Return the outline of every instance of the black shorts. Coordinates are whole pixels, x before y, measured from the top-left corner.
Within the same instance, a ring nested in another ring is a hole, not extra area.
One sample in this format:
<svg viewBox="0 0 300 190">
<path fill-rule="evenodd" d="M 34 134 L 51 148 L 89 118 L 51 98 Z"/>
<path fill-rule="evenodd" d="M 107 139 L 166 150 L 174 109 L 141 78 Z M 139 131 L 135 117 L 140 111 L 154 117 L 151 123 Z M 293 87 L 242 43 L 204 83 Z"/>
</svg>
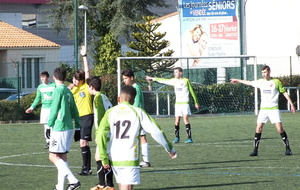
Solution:
<svg viewBox="0 0 300 190">
<path fill-rule="evenodd" d="M 92 131 L 94 120 L 94 115 L 92 114 L 88 114 L 90 115 L 87 115 L 80 117 L 80 122 L 81 128 L 80 132 L 81 134 L 80 139 L 90 141 L 92 141 Z"/>
</svg>

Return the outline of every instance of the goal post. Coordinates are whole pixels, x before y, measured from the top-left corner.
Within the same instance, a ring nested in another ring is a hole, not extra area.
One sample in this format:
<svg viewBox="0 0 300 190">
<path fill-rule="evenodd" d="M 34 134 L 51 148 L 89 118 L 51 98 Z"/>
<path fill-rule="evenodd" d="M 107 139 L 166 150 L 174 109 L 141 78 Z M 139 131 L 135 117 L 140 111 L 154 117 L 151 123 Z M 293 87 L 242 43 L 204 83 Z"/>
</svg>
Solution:
<svg viewBox="0 0 300 190">
<path fill-rule="evenodd" d="M 185 70 L 184 73 L 188 70 L 186 78 L 190 78 L 191 82 L 195 82 L 200 84 L 204 81 L 201 82 L 193 80 L 189 77 L 192 77 L 190 73 L 194 73 L 193 75 L 200 76 L 199 74 L 195 74 L 194 72 L 198 72 L 202 70 L 213 70 L 215 75 L 216 79 L 214 79 L 216 84 L 221 84 L 227 82 L 226 80 L 227 76 L 228 70 L 234 69 L 238 71 L 235 72 L 241 72 L 236 76 L 246 80 L 257 80 L 257 73 L 258 75 L 257 66 L 257 60 L 256 56 L 248 55 L 238 55 L 236 56 L 231 56 L 197 57 L 117 57 L 117 71 L 118 77 L 117 75 L 118 94 L 120 94 L 121 84 L 122 86 L 121 70 L 125 66 L 121 64 L 125 61 L 131 61 L 133 65 L 135 61 L 148 60 L 153 60 L 157 61 L 169 59 L 174 59 L 178 61 L 174 65 L 181 67 Z M 254 94 L 254 112 L 256 116 L 258 113 L 258 91 L 255 87 Z M 191 61 L 196 59 L 200 59 L 201 63 L 195 67 L 195 66 L 191 65 Z M 167 113 L 170 114 L 170 107 L 168 103 Z M 252 71 L 248 71 L 247 68 L 250 64 Z M 159 115 L 159 110 L 156 110 L 154 114 Z M 251 79 L 247 79 L 249 75 L 251 75 Z M 205 74 L 201 76 L 207 77 Z M 156 100 L 156 104 L 160 104 Z M 155 92 L 157 98 L 157 92 Z M 201 101 L 200 104 L 201 107 Z"/>
</svg>

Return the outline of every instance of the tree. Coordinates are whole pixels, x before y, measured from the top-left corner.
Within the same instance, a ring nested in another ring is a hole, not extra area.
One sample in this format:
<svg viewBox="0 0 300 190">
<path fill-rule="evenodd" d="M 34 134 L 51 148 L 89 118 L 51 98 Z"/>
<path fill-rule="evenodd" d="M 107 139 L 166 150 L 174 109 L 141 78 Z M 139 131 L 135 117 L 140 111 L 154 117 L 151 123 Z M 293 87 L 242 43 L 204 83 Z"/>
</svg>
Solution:
<svg viewBox="0 0 300 190">
<path fill-rule="evenodd" d="M 93 74 L 101 76 L 105 74 L 116 74 L 117 72 L 117 57 L 121 57 L 120 45 L 110 33 L 109 33 L 104 36 L 99 38 L 101 39 L 98 42 L 99 45 L 96 47 L 98 47 L 97 52 L 99 53 L 95 55 L 96 60 L 94 64 L 94 67 Z"/>
<path fill-rule="evenodd" d="M 102 38 L 102 37 L 107 38 L 107 34 L 112 35 L 116 43 L 122 40 L 129 40 L 131 32 L 135 31 L 135 24 L 139 22 L 144 15 L 153 15 L 155 14 L 149 10 L 153 7 L 161 7 L 159 8 L 168 7 L 165 0 L 100 0 L 78 0 L 78 5 L 83 4 L 88 7 L 87 15 L 88 29 L 88 41 L 95 43 L 88 46 L 90 52 L 93 52 L 95 57 L 95 69 L 99 66 L 103 66 L 106 70 L 109 66 L 104 67 L 105 62 L 101 62 L 101 57 L 103 54 L 97 50 L 104 49 L 100 46 L 107 46 L 107 44 L 99 42 Z M 50 11 L 52 12 L 51 17 L 53 21 L 55 30 L 58 32 L 66 28 L 70 29 L 74 28 L 74 0 L 52 0 L 51 2 L 55 7 Z M 79 39 L 83 40 L 83 28 L 79 26 Z M 121 45 L 117 50 L 115 45 L 112 49 L 116 50 L 113 55 L 120 53 Z M 83 23 L 83 16 L 78 17 L 78 23 Z M 74 30 L 70 30 L 70 37 L 72 37 Z M 82 14 L 80 10 L 78 13 Z"/>
<path fill-rule="evenodd" d="M 117 38 L 125 36 L 129 37 L 130 33 L 135 30 L 134 29 L 135 24 L 140 21 L 143 15 L 153 15 L 155 14 L 149 10 L 153 7 L 157 7 L 162 8 L 169 6 L 165 3 L 166 0 L 101 0 L 88 0 L 84 1 L 82 0 L 78 0 L 78 4 L 85 4 L 88 8 L 88 17 L 89 29 L 94 31 L 93 35 L 99 36 L 103 36 L 108 33 L 110 33 Z M 74 28 L 74 0 L 52 0 L 51 3 L 56 7 L 51 10 L 52 14 L 51 19 L 52 17 L 54 23 L 54 27 L 58 32 L 65 28 Z"/>
<path fill-rule="evenodd" d="M 167 33 L 155 32 L 161 25 L 161 23 L 155 23 L 151 21 L 156 17 L 152 16 L 146 16 L 141 18 L 146 22 L 144 23 L 135 24 L 140 31 L 131 34 L 135 40 L 135 41 L 130 42 L 129 47 L 136 51 L 128 51 L 125 56 L 132 57 L 162 57 L 166 56 L 167 57 L 172 55 L 175 51 L 168 49 L 167 51 L 166 49 L 170 44 L 170 42 L 163 39 Z M 134 60 L 134 65 L 130 66 L 136 70 L 140 70 L 144 71 L 146 75 L 154 75 L 159 77 L 163 77 L 168 75 L 173 71 L 174 63 L 178 60 L 174 59 L 152 59 L 148 60 Z M 151 82 L 149 82 L 149 90 L 152 90 Z M 131 63 L 127 62 L 127 67 L 129 67 Z"/>
</svg>

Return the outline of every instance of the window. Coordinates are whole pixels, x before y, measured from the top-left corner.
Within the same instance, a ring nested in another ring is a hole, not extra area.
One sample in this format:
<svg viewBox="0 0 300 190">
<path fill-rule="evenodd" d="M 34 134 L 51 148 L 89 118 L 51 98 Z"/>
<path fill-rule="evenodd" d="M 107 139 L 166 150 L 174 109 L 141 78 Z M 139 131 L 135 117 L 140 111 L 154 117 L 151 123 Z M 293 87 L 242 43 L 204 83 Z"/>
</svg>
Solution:
<svg viewBox="0 0 300 190">
<path fill-rule="evenodd" d="M 22 79 L 21 78 L 22 88 L 36 88 L 40 83 L 40 76 L 41 68 L 42 58 L 22 58 L 22 59 L 21 73 Z"/>
</svg>

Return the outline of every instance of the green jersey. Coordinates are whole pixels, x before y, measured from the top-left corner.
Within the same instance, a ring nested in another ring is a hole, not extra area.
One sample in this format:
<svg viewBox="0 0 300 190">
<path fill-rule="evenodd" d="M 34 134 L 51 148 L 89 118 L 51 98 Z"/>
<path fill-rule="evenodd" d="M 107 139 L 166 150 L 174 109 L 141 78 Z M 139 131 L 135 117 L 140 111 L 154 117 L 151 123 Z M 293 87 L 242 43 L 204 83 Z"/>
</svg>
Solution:
<svg viewBox="0 0 300 190">
<path fill-rule="evenodd" d="M 136 90 L 136 95 L 135 97 L 133 106 L 139 107 L 143 109 L 144 109 L 144 99 L 142 91 L 140 87 L 140 86 L 135 83 L 134 82 L 133 86 Z"/>
<path fill-rule="evenodd" d="M 50 115 L 47 126 L 52 127 L 53 132 L 54 131 L 61 131 L 73 129 L 73 119 L 72 121 L 73 117 L 75 121 L 75 128 L 80 128 L 79 114 L 74 99 L 73 95 L 71 92 L 65 85 L 61 84 L 54 89 L 53 94 L 53 98 L 51 106 Z"/>
<path fill-rule="evenodd" d="M 49 109 L 51 107 L 52 97 L 52 93 L 55 87 L 55 83 L 51 82 L 47 83 L 49 84 L 40 84 L 37 89 L 36 94 L 35 100 L 34 101 L 30 107 L 32 109 L 34 109 L 40 101 L 41 99 L 42 107 L 43 108 Z"/>
</svg>

